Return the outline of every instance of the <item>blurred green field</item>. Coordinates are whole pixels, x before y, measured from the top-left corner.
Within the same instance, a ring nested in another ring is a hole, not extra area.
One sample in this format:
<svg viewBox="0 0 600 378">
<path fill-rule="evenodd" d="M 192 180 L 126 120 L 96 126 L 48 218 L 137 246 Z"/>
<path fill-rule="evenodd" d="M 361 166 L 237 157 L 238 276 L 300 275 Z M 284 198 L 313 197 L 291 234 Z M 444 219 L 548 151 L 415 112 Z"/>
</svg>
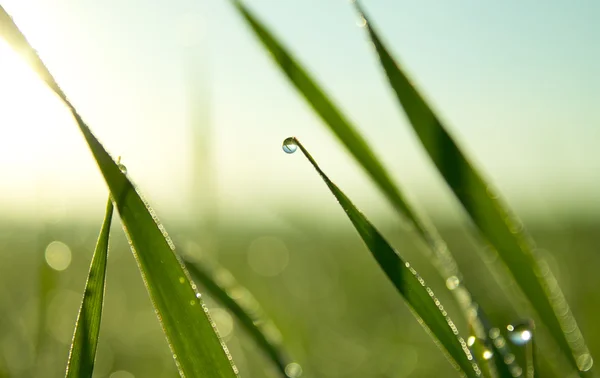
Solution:
<svg viewBox="0 0 600 378">
<path fill-rule="evenodd" d="M 217 236 L 192 229 L 186 224 L 165 224 L 180 251 L 190 256 L 206 254 L 216 259 L 252 292 L 280 329 L 284 342 L 303 369 L 305 377 L 430 377 L 455 376 L 450 365 L 417 322 L 373 260 L 355 232 L 340 210 L 340 223 L 328 225 L 297 217 L 284 218 L 293 231 L 282 232 L 280 227 L 254 225 L 243 228 L 222 220 Z M 4 366 L 4 377 L 63 377 L 74 324 L 100 221 L 65 221 L 36 228 L 29 223 L 5 220 L 0 223 L 0 361 Z M 177 377 L 177 370 L 119 223 L 116 219 L 112 231 L 105 303 L 95 377 L 127 378 L 136 377 Z M 600 306 L 600 276 L 595 272 L 600 263 L 597 248 L 600 237 L 600 224 L 573 220 L 556 228 L 538 227 L 530 222 L 529 227 L 557 276 L 593 353 L 600 351 L 600 327 L 596 321 Z M 508 299 L 515 293 L 498 290 L 487 267 L 498 263 L 494 253 L 480 245 L 464 226 L 440 225 L 441 232 L 456 256 L 476 298 L 495 324 L 509 324 L 524 315 L 512 310 Z M 230 315 L 201 291 L 243 377 L 278 376 L 271 365 Z M 443 282 L 424 257 L 414 235 L 394 224 L 380 227 L 389 240 L 430 284 L 462 332 L 466 334 L 466 326 Z M 48 266 L 45 257 L 46 247 L 55 240 L 64 243 L 71 251 L 72 261 L 65 270 L 55 271 Z M 43 332 L 38 340 L 40 321 Z"/>
</svg>

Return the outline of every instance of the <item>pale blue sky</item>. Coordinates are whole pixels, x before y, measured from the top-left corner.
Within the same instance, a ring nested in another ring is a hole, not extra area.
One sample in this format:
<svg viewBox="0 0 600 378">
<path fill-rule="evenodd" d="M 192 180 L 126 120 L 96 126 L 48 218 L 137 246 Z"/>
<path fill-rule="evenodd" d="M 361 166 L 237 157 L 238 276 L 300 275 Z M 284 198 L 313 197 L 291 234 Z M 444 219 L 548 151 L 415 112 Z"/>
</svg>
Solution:
<svg viewBox="0 0 600 378">
<path fill-rule="evenodd" d="M 367 212 L 382 209 L 385 201 L 280 73 L 226 0 L 102 0 L 3 0 L 2 5 L 10 12 L 108 150 L 124 157 L 130 173 L 154 205 L 165 212 L 189 214 L 191 155 L 187 92 L 194 86 L 207 95 L 196 109 L 200 113 L 208 104 L 210 125 L 213 129 L 221 201 L 227 210 L 251 216 L 260 213 L 277 213 L 287 205 L 335 211 L 335 202 L 304 159 L 300 155 L 287 156 L 280 151 L 281 140 L 292 134 L 300 137 L 329 175 Z M 600 153 L 596 145 L 600 142 L 600 75 L 597 68 L 600 61 L 600 3 L 594 0 L 529 2 L 516 1 L 415 1 L 370 0 L 363 4 L 393 51 L 464 146 L 518 209 L 541 215 L 567 209 L 597 214 L 600 209 Z M 247 0 L 247 4 L 271 27 L 355 122 L 406 191 L 422 203 L 447 208 L 452 202 L 398 109 L 351 6 L 345 0 L 313 0 L 299 1 Z M 92 208 L 101 214 L 106 189 L 78 132 L 53 98 L 39 86 L 34 114 L 0 118 L 11 138 L 2 138 L 0 167 L 2 206 L 33 210 L 55 206 L 47 211 L 69 214 Z M 5 82 L 15 81 L 5 46 L 0 45 L 0 93 L 3 107 L 28 110 L 33 83 L 19 93 Z M 186 82 L 185 44 L 195 40 L 194 56 L 206 78 Z"/>
</svg>

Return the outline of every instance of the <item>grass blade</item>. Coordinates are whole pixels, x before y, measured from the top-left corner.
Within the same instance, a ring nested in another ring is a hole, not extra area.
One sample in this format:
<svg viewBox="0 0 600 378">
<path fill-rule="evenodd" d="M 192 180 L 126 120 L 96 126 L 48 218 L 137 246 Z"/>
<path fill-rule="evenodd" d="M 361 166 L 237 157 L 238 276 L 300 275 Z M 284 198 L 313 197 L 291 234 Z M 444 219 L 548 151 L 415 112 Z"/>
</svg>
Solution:
<svg viewBox="0 0 600 378">
<path fill-rule="evenodd" d="M 86 140 L 107 184 L 120 216 L 143 279 L 172 352 L 176 364 L 181 376 L 211 378 L 237 377 L 237 371 L 227 350 L 212 325 L 205 307 L 185 268 L 175 253 L 173 244 L 151 208 L 142 198 L 132 183 L 94 135 L 54 80 L 35 51 L 26 40 L 8 14 L 0 6 L 0 33 L 15 50 L 24 54 L 43 79 L 65 103 L 73 115 Z"/>
<path fill-rule="evenodd" d="M 351 123 L 340 111 L 318 85 L 267 28 L 238 0 L 231 0 L 264 46 L 271 54 L 278 65 L 319 116 L 344 145 L 371 178 L 382 191 L 396 210 L 412 224 L 418 234 L 428 245 L 430 252 L 429 258 L 440 274 L 446 281 L 463 313 L 479 338 L 486 339 L 490 329 L 486 327 L 487 322 L 480 318 L 478 308 L 464 282 L 455 260 L 448 248 L 436 229 L 424 215 L 418 212 L 415 206 L 409 202 L 393 182 L 385 169 L 361 135 Z"/>
<path fill-rule="evenodd" d="M 389 53 L 357 3 L 355 3 L 359 11 L 365 19 L 367 29 L 389 81 L 415 132 L 435 165 L 484 237 L 494 246 L 536 311 L 574 367 L 582 371 L 591 369 L 593 362 L 574 318 L 556 280 L 547 266 L 536 253 L 534 245 L 521 223 L 500 198 L 497 192 L 484 178 L 465 155 Z"/>
<path fill-rule="evenodd" d="M 379 265 L 396 288 L 403 297 L 420 322 L 443 348 L 455 366 L 460 369 L 469 377 L 481 377 L 481 371 L 468 348 L 466 343 L 459 335 L 456 327 L 430 289 L 426 286 L 424 281 L 408 263 L 404 262 L 397 252 L 391 247 L 383 237 L 358 209 L 354 206 L 347 196 L 326 176 L 309 153 L 300 142 L 295 139 L 293 140 L 320 175 L 347 215 Z"/>
<path fill-rule="evenodd" d="M 94 251 L 82 301 L 76 323 L 75 330 L 70 350 L 66 371 L 66 378 L 79 378 L 92 377 L 102 314 L 108 253 L 108 245 L 110 229 L 113 212 L 113 204 L 109 197 L 104 220 L 96 246 Z"/>
<path fill-rule="evenodd" d="M 200 264 L 185 260 L 186 266 L 192 277 L 197 280 L 198 284 L 206 289 L 210 295 L 228 309 L 237 319 L 256 343 L 277 367 L 282 377 L 287 378 L 286 367 L 292 362 L 285 351 L 279 340 L 271 335 L 279 333 L 270 320 L 266 318 L 255 300 L 248 291 L 230 279 L 225 282 L 220 282 L 216 275 L 232 277 L 224 268 L 213 266 L 209 268 L 205 260 Z M 252 303 L 251 310 L 246 303 Z M 239 292 L 244 293 L 240 298 Z"/>
</svg>

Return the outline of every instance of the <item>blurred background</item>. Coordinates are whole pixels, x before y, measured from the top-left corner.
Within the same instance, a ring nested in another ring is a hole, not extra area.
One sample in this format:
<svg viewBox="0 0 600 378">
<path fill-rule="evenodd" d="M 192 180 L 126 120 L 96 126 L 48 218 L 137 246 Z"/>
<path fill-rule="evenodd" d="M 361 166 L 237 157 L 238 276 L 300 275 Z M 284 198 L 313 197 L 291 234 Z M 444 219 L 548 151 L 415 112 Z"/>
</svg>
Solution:
<svg viewBox="0 0 600 378">
<path fill-rule="evenodd" d="M 280 329 L 284 341 L 308 377 L 436 377 L 452 369 L 384 277 L 320 178 L 301 155 L 284 155 L 280 143 L 291 134 L 299 137 L 323 168 L 432 286 L 466 336 L 466 327 L 443 282 L 423 256 L 424 247 L 395 214 L 371 182 L 281 74 L 227 1 L 6 0 L 2 2 L 108 151 L 122 157 L 130 175 L 153 206 L 180 249 L 187 254 L 209 256 L 231 272 L 255 296 Z M 509 0 L 500 3 L 364 0 L 365 8 L 393 51 L 465 148 L 524 220 L 560 282 L 593 354 L 600 352 L 600 328 L 595 320 L 600 307 L 597 246 L 600 240 L 600 112 L 600 77 L 597 73 L 600 4 L 592 0 L 570 3 L 550 1 L 542 5 Z M 65 108 L 1 39 L 0 44 L 0 201 L 0 377 L 62 376 L 78 308 L 108 191 L 79 131 Z M 247 4 L 271 27 L 360 129 L 403 190 L 428 213 L 447 240 L 478 301 L 498 327 L 529 315 L 511 305 L 522 301 L 494 252 L 485 247 L 421 149 L 388 87 L 356 14 L 347 2 L 339 0 L 276 1 L 248 0 Z M 117 220 L 112 233 L 106 300 L 95 377 L 176 377 L 176 368 Z M 243 377 L 276 376 L 270 365 L 226 311 L 208 299 L 213 314 Z"/>
</svg>

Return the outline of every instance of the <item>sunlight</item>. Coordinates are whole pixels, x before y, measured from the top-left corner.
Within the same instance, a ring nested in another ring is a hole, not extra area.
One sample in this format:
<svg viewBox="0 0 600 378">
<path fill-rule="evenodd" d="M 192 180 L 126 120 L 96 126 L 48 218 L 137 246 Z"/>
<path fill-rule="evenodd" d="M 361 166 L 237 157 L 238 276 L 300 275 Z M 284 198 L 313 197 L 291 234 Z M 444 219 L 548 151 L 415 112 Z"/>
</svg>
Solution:
<svg viewBox="0 0 600 378">
<path fill-rule="evenodd" d="M 20 57 L 0 38 L 0 126 L 2 130 L 0 141 L 0 176 L 4 178 L 0 191 L 0 195 L 10 202 L 27 200 L 40 191 L 40 187 L 51 189 L 51 185 L 47 186 L 45 181 L 53 181 L 52 175 L 58 163 L 69 155 L 69 147 L 75 138 L 80 138 L 70 115 L 57 97 L 46 86 Z"/>
</svg>

